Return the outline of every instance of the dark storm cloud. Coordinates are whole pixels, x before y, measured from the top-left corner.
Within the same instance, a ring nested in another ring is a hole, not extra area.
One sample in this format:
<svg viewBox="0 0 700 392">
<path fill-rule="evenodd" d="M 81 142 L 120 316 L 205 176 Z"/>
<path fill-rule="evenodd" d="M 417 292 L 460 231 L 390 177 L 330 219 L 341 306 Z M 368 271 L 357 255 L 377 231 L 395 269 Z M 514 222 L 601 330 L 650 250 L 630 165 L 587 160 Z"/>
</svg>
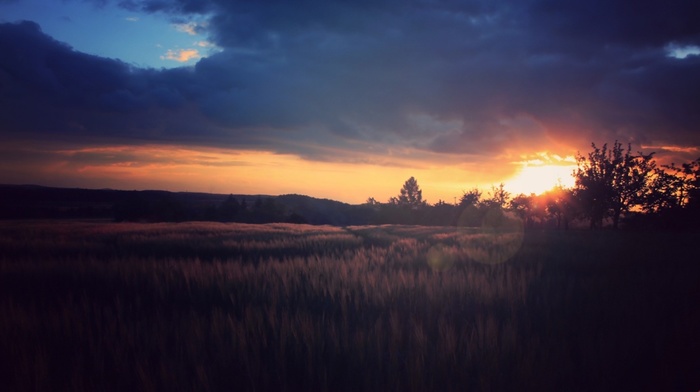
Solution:
<svg viewBox="0 0 700 392">
<path fill-rule="evenodd" d="M 672 41 L 698 43 L 698 16 L 700 5 L 697 1 L 687 0 L 662 2 L 658 1 L 647 1 L 643 2 L 612 0 L 593 0 L 585 2 L 546 0 L 534 3 L 532 10 L 532 26 L 537 28 L 537 22 L 541 23 L 543 34 L 554 34 L 558 39 L 568 43 L 592 47 L 613 44 L 620 44 L 636 47 L 660 46 Z"/>
<path fill-rule="evenodd" d="M 619 140 L 642 144 L 700 145 L 700 55 L 679 59 L 668 56 L 668 46 L 700 45 L 700 3 L 693 1 L 659 2 L 591 1 L 585 2 L 533 1 L 365 1 L 131 1 L 118 3 L 127 9 L 164 14 L 176 21 L 206 17 L 206 35 L 224 50 L 198 62 L 195 67 L 170 70 L 137 69 L 120 62 L 78 53 L 42 34 L 36 25 L 29 23 L 3 25 L 0 29 L 2 105 L 11 109 L 0 116 L 3 132 L 34 132 L 170 142 L 261 148 L 327 159 L 315 146 L 351 148 L 358 145 L 399 146 L 453 153 L 492 154 L 509 147 L 535 149 L 546 140 L 582 143 Z"/>
<path fill-rule="evenodd" d="M 0 76 L 2 83 L 0 98 L 4 110 L 0 119 L 3 132 L 41 132 L 61 134 L 65 132 L 77 135 L 114 136 L 138 136 L 138 130 L 152 129 L 153 122 L 160 122 L 159 119 L 146 120 L 148 112 L 157 107 L 164 115 L 170 109 L 176 109 L 186 104 L 186 98 L 172 85 L 167 72 L 135 69 L 120 61 L 101 58 L 73 51 L 70 47 L 51 39 L 40 31 L 40 27 L 30 21 L 21 23 L 0 25 Z"/>
</svg>

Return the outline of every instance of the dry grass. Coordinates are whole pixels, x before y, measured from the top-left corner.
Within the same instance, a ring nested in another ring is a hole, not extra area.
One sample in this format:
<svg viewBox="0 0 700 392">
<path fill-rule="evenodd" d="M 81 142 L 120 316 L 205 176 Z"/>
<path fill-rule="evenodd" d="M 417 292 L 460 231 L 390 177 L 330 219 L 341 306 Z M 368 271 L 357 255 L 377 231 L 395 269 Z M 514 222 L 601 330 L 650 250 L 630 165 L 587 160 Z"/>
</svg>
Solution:
<svg viewBox="0 0 700 392">
<path fill-rule="evenodd" d="M 655 236 L 649 233 L 486 233 L 449 228 L 388 226 L 342 228 L 279 224 L 263 225 L 197 223 L 167 224 L 109 224 L 68 222 L 8 222 L 0 224 L 0 363 L 5 391 L 56 390 L 88 391 L 105 390 L 232 390 L 251 391 L 316 390 L 320 391 L 371 390 L 581 391 L 590 390 L 698 390 L 698 367 L 698 263 L 685 256 L 697 237 L 691 234 Z"/>
</svg>

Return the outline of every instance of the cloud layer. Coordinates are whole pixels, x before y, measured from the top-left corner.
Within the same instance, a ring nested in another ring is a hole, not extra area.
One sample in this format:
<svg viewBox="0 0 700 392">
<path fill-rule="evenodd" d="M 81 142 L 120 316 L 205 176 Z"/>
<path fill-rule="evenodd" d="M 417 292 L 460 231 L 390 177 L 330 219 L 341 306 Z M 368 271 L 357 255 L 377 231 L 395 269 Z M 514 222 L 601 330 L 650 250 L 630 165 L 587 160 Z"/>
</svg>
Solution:
<svg viewBox="0 0 700 392">
<path fill-rule="evenodd" d="M 571 147 L 619 140 L 639 145 L 700 146 L 700 55 L 672 58 L 669 48 L 700 47 L 700 4 L 696 1 L 655 2 L 597 1 L 578 2 L 538 1 L 340 1 L 143 1 L 129 0 L 119 4 L 133 12 L 157 13 L 204 35 L 222 51 L 199 60 L 194 67 L 165 70 L 135 68 L 119 61 L 80 53 L 42 33 L 38 24 L 25 22 L 0 25 L 0 136 L 9 139 L 57 139 L 87 144 L 164 143 L 255 149 L 296 154 L 310 159 L 351 161 L 411 151 L 456 155 L 471 159 L 513 152 L 561 148 L 555 153 L 570 154 Z M 205 26 L 188 23 L 194 18 L 207 18 Z"/>
</svg>

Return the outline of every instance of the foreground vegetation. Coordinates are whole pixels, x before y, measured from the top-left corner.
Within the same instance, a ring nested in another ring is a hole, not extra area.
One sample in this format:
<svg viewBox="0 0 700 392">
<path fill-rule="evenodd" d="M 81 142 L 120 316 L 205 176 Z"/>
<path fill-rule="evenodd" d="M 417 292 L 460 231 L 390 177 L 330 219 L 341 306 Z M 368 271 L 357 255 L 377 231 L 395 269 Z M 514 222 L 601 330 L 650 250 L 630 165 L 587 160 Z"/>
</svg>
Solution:
<svg viewBox="0 0 700 392">
<path fill-rule="evenodd" d="M 469 229 L 410 226 L 359 226 L 346 228 L 283 224 L 256 225 L 211 223 L 150 224 L 23 221 L 0 223 L 0 361 L 4 391 L 238 390 L 243 391 L 315 390 L 320 391 L 367 390 L 543 391 L 696 390 L 700 387 L 699 288 L 700 266 L 694 256 L 698 234 L 607 232 L 498 232 Z"/>
</svg>

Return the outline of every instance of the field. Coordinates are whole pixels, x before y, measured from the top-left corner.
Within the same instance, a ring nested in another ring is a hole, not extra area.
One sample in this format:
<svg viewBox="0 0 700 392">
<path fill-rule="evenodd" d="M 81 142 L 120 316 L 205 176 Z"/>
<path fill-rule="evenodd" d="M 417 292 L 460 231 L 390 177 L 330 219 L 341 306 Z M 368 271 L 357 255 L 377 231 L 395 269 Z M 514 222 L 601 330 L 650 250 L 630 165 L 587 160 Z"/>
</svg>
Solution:
<svg viewBox="0 0 700 392">
<path fill-rule="evenodd" d="M 0 223 L 0 378 L 3 391 L 453 391 L 697 391 L 700 386 L 700 267 L 697 257 L 698 234 L 606 231 L 485 232 L 473 229 L 408 226 L 331 227 L 283 224 L 256 225 L 201 223 L 157 224 L 19 221 Z"/>
</svg>

